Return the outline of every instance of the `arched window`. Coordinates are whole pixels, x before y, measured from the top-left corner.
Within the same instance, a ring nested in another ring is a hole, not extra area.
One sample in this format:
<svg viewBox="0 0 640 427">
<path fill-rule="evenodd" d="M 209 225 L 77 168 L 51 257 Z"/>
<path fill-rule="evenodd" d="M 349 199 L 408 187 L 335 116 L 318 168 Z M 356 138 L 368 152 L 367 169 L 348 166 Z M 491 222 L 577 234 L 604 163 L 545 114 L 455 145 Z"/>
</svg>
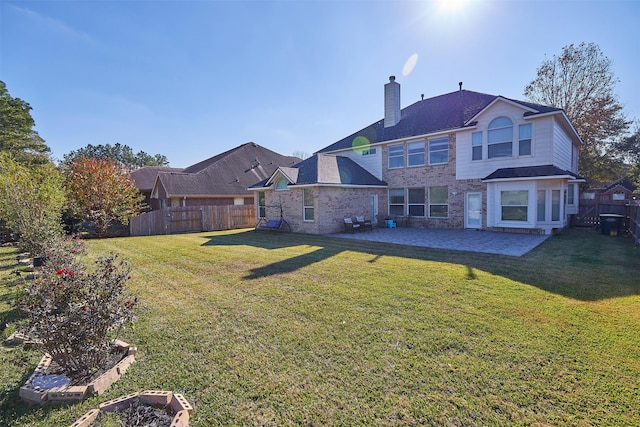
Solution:
<svg viewBox="0 0 640 427">
<path fill-rule="evenodd" d="M 499 117 L 490 122 L 488 129 L 488 158 L 511 157 L 513 154 L 512 145 L 513 147 L 513 123 L 508 117 Z"/>
<path fill-rule="evenodd" d="M 284 190 L 288 189 L 288 185 L 289 183 L 287 179 L 285 178 L 280 178 L 276 183 L 276 190 Z"/>
</svg>

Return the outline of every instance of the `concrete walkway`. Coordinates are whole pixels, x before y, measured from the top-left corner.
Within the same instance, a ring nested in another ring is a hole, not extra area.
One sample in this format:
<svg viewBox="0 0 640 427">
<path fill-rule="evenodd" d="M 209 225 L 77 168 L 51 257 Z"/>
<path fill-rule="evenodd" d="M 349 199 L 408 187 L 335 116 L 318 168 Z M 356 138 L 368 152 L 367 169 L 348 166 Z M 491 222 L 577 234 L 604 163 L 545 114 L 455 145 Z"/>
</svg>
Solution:
<svg viewBox="0 0 640 427">
<path fill-rule="evenodd" d="M 513 256 L 522 256 L 543 242 L 550 236 L 544 235 L 535 235 L 516 233 L 508 233 L 465 229 L 445 230 L 422 228 L 377 228 L 372 231 L 367 231 L 351 233 L 338 233 L 329 235 L 333 237 L 383 242 L 413 246 L 455 250 L 488 253 Z"/>
</svg>

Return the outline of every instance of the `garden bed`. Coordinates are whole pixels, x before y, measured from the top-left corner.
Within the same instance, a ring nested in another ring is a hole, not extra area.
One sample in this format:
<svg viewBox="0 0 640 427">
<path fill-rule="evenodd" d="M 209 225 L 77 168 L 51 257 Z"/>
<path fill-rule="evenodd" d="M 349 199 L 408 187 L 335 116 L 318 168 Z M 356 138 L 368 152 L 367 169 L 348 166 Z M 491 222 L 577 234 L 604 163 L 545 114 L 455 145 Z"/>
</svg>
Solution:
<svg viewBox="0 0 640 427">
<path fill-rule="evenodd" d="M 100 395 L 112 384 L 120 378 L 135 360 L 137 349 L 122 341 L 116 340 L 114 344 L 114 358 L 111 367 L 83 384 L 76 384 L 57 367 L 48 354 L 43 357 L 33 373 L 19 391 L 20 398 L 27 403 L 43 404 L 47 401 L 54 402 L 74 402 L 84 400 L 86 396 L 94 393 Z"/>
<path fill-rule="evenodd" d="M 149 390 L 129 395 L 103 403 L 96 409 L 91 410 L 75 422 L 71 427 L 102 427 L 101 418 L 107 414 L 113 414 L 110 421 L 114 419 L 123 427 L 145 426 L 162 427 L 188 427 L 190 415 L 193 409 L 187 400 L 180 394 L 175 394 L 170 391 Z"/>
</svg>

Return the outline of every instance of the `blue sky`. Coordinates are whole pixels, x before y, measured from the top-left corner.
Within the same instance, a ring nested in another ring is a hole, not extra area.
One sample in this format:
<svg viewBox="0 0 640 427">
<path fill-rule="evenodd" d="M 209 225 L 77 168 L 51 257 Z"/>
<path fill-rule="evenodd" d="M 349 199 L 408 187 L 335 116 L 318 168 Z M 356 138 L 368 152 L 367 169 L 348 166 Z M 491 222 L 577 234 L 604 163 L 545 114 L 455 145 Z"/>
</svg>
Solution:
<svg viewBox="0 0 640 427">
<path fill-rule="evenodd" d="M 560 53 L 564 45 L 595 42 L 613 63 L 613 71 L 620 81 L 615 89 L 629 119 L 640 118 L 640 0 L 579 1 L 469 0 L 451 9 L 436 1 L 151 1 L 22 1 L 0 0 L 0 79 L 6 83 L 10 94 L 30 103 L 37 130 L 59 160 L 69 151 L 90 145 L 124 143 L 136 151 L 166 155 L 173 167 L 184 167 L 250 141 L 288 156 L 296 152 L 312 153 L 376 121 L 383 117 L 383 86 L 393 74 L 401 86 L 402 108 L 420 99 L 455 91 L 462 80 L 466 89 L 519 99 L 542 61 Z"/>
</svg>

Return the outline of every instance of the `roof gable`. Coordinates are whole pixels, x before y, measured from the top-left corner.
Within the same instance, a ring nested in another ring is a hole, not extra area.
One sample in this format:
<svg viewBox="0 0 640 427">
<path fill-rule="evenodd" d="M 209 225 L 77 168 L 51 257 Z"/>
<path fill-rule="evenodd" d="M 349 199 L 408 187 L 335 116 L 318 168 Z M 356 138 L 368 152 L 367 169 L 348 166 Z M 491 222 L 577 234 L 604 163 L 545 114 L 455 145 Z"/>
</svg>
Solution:
<svg viewBox="0 0 640 427">
<path fill-rule="evenodd" d="M 137 188 L 142 191 L 151 190 L 155 184 L 156 178 L 159 172 L 179 172 L 183 170 L 180 168 L 174 168 L 154 166 L 146 166 L 135 170 L 130 173 L 130 176 L 133 180 Z"/>
<path fill-rule="evenodd" d="M 247 194 L 247 188 L 258 180 L 263 180 L 271 176 L 280 165 L 292 165 L 301 160 L 296 157 L 284 156 L 253 143 L 247 143 L 188 167 L 178 173 L 174 172 L 159 172 L 156 184 L 160 183 L 169 197 L 226 196 L 233 196 Z M 158 193 L 154 189 L 154 194 Z"/>
<path fill-rule="evenodd" d="M 487 94 L 466 90 L 462 90 L 422 100 L 408 106 L 401 110 L 401 121 L 394 126 L 384 128 L 384 119 L 376 122 L 347 137 L 340 140 L 320 150 L 319 153 L 323 153 L 351 149 L 355 139 L 359 137 L 364 137 L 372 144 L 437 133 L 466 127 L 474 124 L 474 119 L 497 102 L 505 102 L 523 109 L 524 116 L 529 116 L 541 114 L 562 113 L 561 109 L 510 99 L 505 97 Z"/>
<path fill-rule="evenodd" d="M 316 185 L 359 186 L 387 186 L 385 182 L 378 179 L 365 169 L 350 158 L 343 156 L 338 156 L 322 154 L 316 154 L 295 165 L 291 168 L 280 168 L 268 179 L 255 184 L 250 188 L 255 189 L 268 187 L 272 185 L 280 175 L 284 175 L 290 182 L 293 186 Z"/>
</svg>

